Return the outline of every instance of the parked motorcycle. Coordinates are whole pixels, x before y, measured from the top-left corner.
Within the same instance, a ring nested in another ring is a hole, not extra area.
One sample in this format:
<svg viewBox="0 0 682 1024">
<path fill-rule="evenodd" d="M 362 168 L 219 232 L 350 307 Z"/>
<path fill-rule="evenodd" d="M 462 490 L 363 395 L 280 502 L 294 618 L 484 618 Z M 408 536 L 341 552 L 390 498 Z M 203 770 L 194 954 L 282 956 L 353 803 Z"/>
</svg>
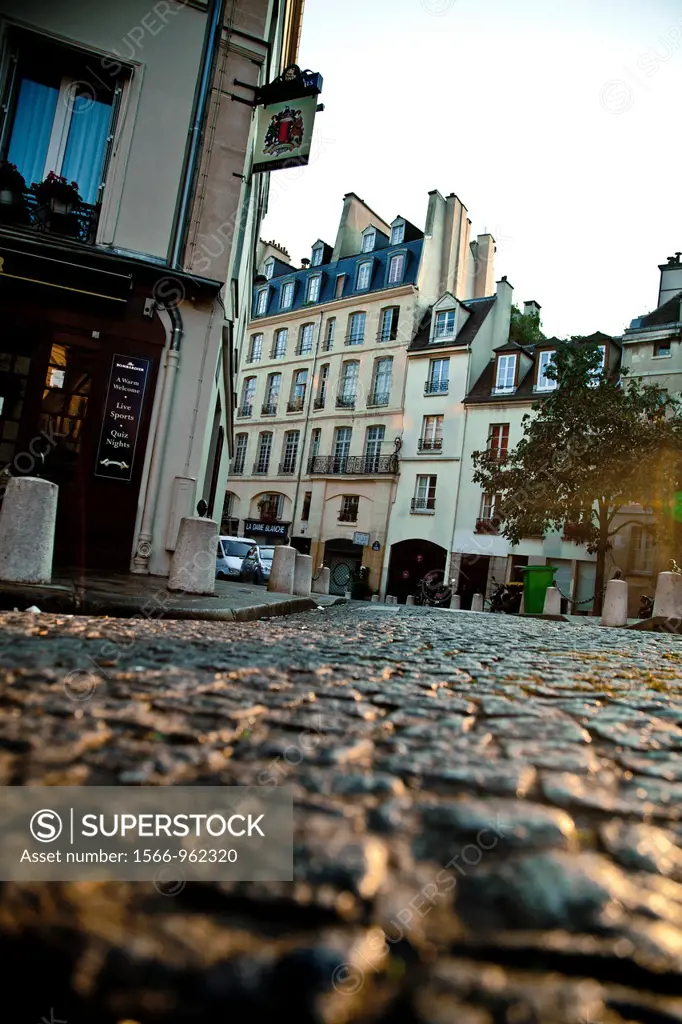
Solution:
<svg viewBox="0 0 682 1024">
<path fill-rule="evenodd" d="M 493 580 L 496 585 L 496 589 L 492 594 L 490 600 L 490 612 L 497 613 L 515 614 L 519 612 L 522 598 L 522 586 L 518 585 L 499 583 Z"/>
<path fill-rule="evenodd" d="M 437 607 L 447 607 L 451 601 L 452 589 L 445 581 L 442 571 L 435 570 L 428 573 L 419 581 L 415 598 L 415 604 Z"/>
</svg>

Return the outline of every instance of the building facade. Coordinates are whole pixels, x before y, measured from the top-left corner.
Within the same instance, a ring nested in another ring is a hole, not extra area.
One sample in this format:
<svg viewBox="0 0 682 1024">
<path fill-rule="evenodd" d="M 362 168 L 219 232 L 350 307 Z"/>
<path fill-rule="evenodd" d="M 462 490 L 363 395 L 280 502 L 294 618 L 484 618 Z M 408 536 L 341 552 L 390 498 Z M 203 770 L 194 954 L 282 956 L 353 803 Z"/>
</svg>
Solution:
<svg viewBox="0 0 682 1024">
<path fill-rule="evenodd" d="M 360 565 L 369 569 L 369 590 L 379 591 L 384 564 L 388 524 L 402 470 L 404 443 L 403 407 L 408 347 L 444 287 L 462 297 L 485 289 L 490 279 L 494 241 L 486 234 L 470 242 L 470 224 L 459 198 L 432 192 L 424 232 L 399 215 L 388 223 L 353 193 L 346 195 L 334 245 L 318 240 L 300 267 L 292 267 L 288 254 L 272 243 L 262 245 L 248 336 L 240 349 L 235 443 L 222 529 L 263 541 L 288 542 L 313 555 L 314 563 L 330 565 L 333 591 L 343 594 Z"/>
<path fill-rule="evenodd" d="M 255 0 L 236 7 L 221 1 L 95 4 L 72 0 L 54 6 L 5 0 L 0 19 L 0 159 L 0 307 L 5 328 L 0 346 L 0 461 L 14 475 L 38 470 L 60 486 L 54 561 L 58 565 L 167 574 L 181 516 L 192 514 L 199 498 L 221 506 L 231 440 L 234 351 L 240 332 L 239 298 L 251 277 L 260 222 L 267 200 L 267 176 L 251 176 L 254 89 L 272 80 L 295 59 L 302 3 Z"/>
</svg>

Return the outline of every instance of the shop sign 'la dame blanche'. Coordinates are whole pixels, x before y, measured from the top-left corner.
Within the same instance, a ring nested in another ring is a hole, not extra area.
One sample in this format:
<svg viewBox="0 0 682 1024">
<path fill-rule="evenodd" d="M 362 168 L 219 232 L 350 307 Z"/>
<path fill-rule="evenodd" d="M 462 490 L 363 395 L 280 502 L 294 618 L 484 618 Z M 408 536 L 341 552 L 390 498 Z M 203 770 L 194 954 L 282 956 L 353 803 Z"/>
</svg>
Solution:
<svg viewBox="0 0 682 1024">
<path fill-rule="evenodd" d="M 257 92 L 255 104 L 258 108 L 255 141 L 253 172 L 257 173 L 308 164 L 315 118 L 318 107 L 317 99 L 323 82 L 320 75 L 309 71 L 301 71 L 295 64 L 285 70 L 282 76 Z"/>
</svg>

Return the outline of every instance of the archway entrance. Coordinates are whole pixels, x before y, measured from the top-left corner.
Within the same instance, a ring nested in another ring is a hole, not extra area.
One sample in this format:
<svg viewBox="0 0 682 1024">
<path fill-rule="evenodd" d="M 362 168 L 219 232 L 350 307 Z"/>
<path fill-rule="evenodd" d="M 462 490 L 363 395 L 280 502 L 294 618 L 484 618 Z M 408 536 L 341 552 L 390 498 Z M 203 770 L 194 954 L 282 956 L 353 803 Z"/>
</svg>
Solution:
<svg viewBox="0 0 682 1024">
<path fill-rule="evenodd" d="M 330 593 L 342 596 L 351 589 L 354 576 L 362 564 L 363 547 L 348 540 L 340 538 L 325 541 L 323 564 L 330 568 Z"/>
<path fill-rule="evenodd" d="M 462 610 L 470 610 L 473 596 L 478 593 L 486 597 L 490 560 L 489 556 L 482 556 L 463 553 L 456 592 L 460 595 Z"/>
<path fill-rule="evenodd" d="M 445 548 L 423 539 L 413 539 L 392 544 L 391 549 L 387 586 L 387 594 L 396 596 L 399 603 L 405 603 L 407 596 L 416 593 L 419 582 L 428 572 L 437 571 L 444 572 L 447 553 Z"/>
</svg>

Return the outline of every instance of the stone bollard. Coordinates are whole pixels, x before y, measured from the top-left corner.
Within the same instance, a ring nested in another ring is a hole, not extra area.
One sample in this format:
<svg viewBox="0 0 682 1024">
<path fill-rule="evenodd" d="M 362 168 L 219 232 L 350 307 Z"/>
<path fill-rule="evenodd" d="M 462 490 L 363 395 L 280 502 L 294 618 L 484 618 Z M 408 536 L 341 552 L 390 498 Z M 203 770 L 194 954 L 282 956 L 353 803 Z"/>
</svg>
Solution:
<svg viewBox="0 0 682 1024">
<path fill-rule="evenodd" d="M 371 597 L 371 602 L 374 603 L 379 603 L 380 601 L 380 595 L 378 594 L 373 594 Z"/>
<path fill-rule="evenodd" d="M 451 598 L 451 610 L 461 610 L 461 595 L 453 595 Z"/>
<path fill-rule="evenodd" d="M 561 594 L 557 587 L 549 587 L 546 592 L 543 610 L 543 614 L 548 615 L 557 615 L 561 614 Z"/>
<path fill-rule="evenodd" d="M 522 592 L 521 600 L 519 610 L 519 614 L 525 614 L 525 594 L 526 593 Z"/>
<path fill-rule="evenodd" d="M 414 605 L 415 603 L 415 599 L 414 595 L 408 595 L 406 598 L 406 605 Z"/>
<path fill-rule="evenodd" d="M 677 619 L 682 618 L 682 574 L 673 572 L 660 572 L 658 576 L 653 611 L 653 617 L 673 618 Z"/>
<path fill-rule="evenodd" d="M 296 553 L 295 559 L 293 589 L 293 595 L 304 597 L 309 597 L 311 593 L 312 577 L 312 557 L 301 553 Z"/>
<path fill-rule="evenodd" d="M 484 609 L 484 600 L 482 594 L 474 594 L 473 599 L 472 597 L 471 611 L 478 612 L 482 612 Z"/>
<path fill-rule="evenodd" d="M 267 590 L 273 592 L 289 594 L 293 594 L 295 568 L 297 551 L 291 546 L 274 546 L 273 560 Z"/>
<path fill-rule="evenodd" d="M 49 584 L 51 580 L 58 488 L 57 484 L 35 477 L 22 477 L 9 479 L 0 513 L 0 579 L 7 582 L 34 584 Z"/>
<path fill-rule="evenodd" d="M 603 605 L 601 621 L 602 626 L 621 627 L 627 625 L 628 595 L 628 585 L 626 581 L 619 579 L 611 579 L 607 584 Z"/>
<path fill-rule="evenodd" d="M 216 550 L 218 538 L 218 523 L 211 519 L 196 516 L 181 518 L 175 551 L 172 557 L 167 587 L 168 591 L 180 591 L 192 594 L 208 595 L 215 593 L 216 557 Z"/>
<path fill-rule="evenodd" d="M 329 595 L 330 577 L 330 567 L 322 567 L 317 578 L 312 580 L 312 592 L 318 594 Z"/>
</svg>

